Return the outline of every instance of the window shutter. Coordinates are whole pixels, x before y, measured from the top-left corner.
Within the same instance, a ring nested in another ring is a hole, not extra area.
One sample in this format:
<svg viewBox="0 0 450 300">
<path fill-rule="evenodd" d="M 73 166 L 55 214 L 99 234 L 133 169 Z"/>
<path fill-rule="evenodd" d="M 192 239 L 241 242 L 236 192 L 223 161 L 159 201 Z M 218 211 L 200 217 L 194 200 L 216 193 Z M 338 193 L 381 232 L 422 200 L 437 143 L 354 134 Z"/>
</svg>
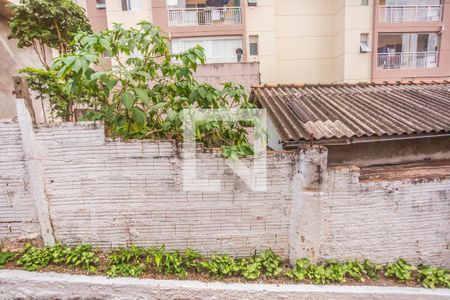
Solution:
<svg viewBox="0 0 450 300">
<path fill-rule="evenodd" d="M 127 11 L 128 9 L 127 0 L 121 0 L 122 4 L 122 9 L 123 11 Z"/>
</svg>

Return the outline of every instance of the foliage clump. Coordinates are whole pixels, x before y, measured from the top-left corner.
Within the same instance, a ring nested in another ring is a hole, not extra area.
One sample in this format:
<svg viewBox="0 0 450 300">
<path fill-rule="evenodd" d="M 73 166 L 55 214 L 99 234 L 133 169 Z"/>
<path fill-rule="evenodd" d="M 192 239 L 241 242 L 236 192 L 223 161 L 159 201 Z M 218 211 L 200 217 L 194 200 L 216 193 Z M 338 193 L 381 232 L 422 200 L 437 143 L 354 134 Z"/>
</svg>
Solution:
<svg viewBox="0 0 450 300">
<path fill-rule="evenodd" d="M 16 256 L 16 254 L 12 252 L 6 251 L 7 252 L 0 251 L 0 268 L 1 268 L 7 263 L 10 261 L 12 261 Z"/>
<path fill-rule="evenodd" d="M 102 120 L 106 126 L 109 136 L 131 139 L 174 140 L 179 142 L 183 141 L 186 114 L 192 109 L 220 109 L 230 116 L 232 110 L 257 108 L 249 100 L 245 90 L 242 86 L 224 82 L 223 88 L 218 89 L 206 83 L 200 83 L 195 79 L 194 74 L 199 64 L 205 63 L 205 52 L 199 45 L 182 53 L 174 54 L 170 52 L 167 38 L 160 32 L 159 28 L 147 22 L 140 22 L 135 28 L 126 28 L 116 23 L 113 28 L 94 35 L 88 30 L 69 36 L 70 46 L 54 62 L 50 70 L 26 69 L 22 71 L 29 75 L 27 79 L 32 89 L 38 92 L 38 97 L 49 99 L 53 113 L 67 121 L 77 119 L 77 109 L 84 111 L 83 120 Z M 245 121 L 227 121 L 217 115 L 210 120 L 197 122 L 187 126 L 194 132 L 195 140 L 208 148 L 222 148 L 224 156 L 236 159 L 241 156 L 251 155 L 255 152 L 248 142 L 247 126 L 256 124 L 257 120 Z M 113 63 L 111 68 L 105 69 L 101 67 L 104 53 L 109 53 Z M 261 129 L 255 131 L 255 138 L 266 142 L 267 133 Z"/>
<path fill-rule="evenodd" d="M 22 253 L 0 252 L 0 267 L 10 260 L 27 270 L 33 271 L 38 270 L 51 266 L 57 266 L 82 269 L 90 273 L 104 272 L 108 277 L 139 277 L 147 274 L 174 277 L 181 279 L 203 276 L 210 276 L 216 279 L 233 278 L 240 278 L 250 281 L 265 279 L 290 279 L 295 282 L 303 282 L 315 284 L 345 283 L 349 280 L 363 282 L 369 279 L 376 280 L 383 275 L 398 282 L 418 283 L 427 288 L 450 288 L 450 270 L 420 264 L 417 269 L 402 259 L 383 266 L 367 259 L 363 261 L 355 260 L 340 262 L 333 260 L 315 263 L 306 258 L 299 259 L 292 267 L 283 266 L 282 258 L 271 250 L 266 250 L 248 257 L 238 258 L 228 255 L 213 255 L 208 258 L 189 248 L 183 251 L 174 250 L 168 251 L 164 246 L 144 248 L 132 245 L 126 248 L 118 248 L 108 252 L 105 259 L 101 261 L 99 251 L 95 251 L 91 245 L 79 245 L 75 247 L 69 247 L 58 244 L 52 247 L 40 248 L 27 244 Z"/>
<path fill-rule="evenodd" d="M 430 266 L 420 265 L 418 268 L 418 274 L 419 280 L 425 288 L 430 288 L 435 289 L 433 288 L 439 287 L 450 288 L 450 270 L 446 270 Z"/>
<path fill-rule="evenodd" d="M 386 266 L 384 275 L 387 277 L 393 278 L 401 282 L 404 282 L 412 279 L 413 272 L 416 268 L 411 265 L 404 260 L 405 259 L 399 258 L 396 262 L 392 263 L 388 263 Z"/>
<path fill-rule="evenodd" d="M 225 83 L 222 89 L 218 89 L 206 83 L 200 83 L 193 77 L 198 65 L 205 62 L 204 50 L 199 46 L 178 54 L 170 54 L 167 38 L 162 35 L 158 28 L 147 22 L 141 22 L 134 28 L 127 29 L 117 24 L 111 29 L 98 34 L 80 33 L 74 39 L 75 51 L 56 59 L 52 68 L 59 79 L 66 80 L 65 91 L 76 96 L 78 102 L 88 111 L 84 117 L 90 120 L 103 120 L 108 127 L 110 135 L 127 138 L 148 139 L 165 139 L 182 141 L 184 132 L 183 121 L 185 109 L 199 108 L 204 109 L 245 109 L 256 108 L 249 101 L 244 88 L 230 83 Z M 228 157 L 234 157 L 252 154 L 252 149 L 249 145 L 244 122 L 229 122 L 218 119 L 196 123 L 195 138 L 207 147 L 224 147 Z M 108 70 L 100 71 L 93 67 L 101 61 L 101 55 L 108 52 L 113 61 L 118 63 Z M 264 136 L 264 132 L 256 132 L 257 139 Z"/>
<path fill-rule="evenodd" d="M 69 0 L 20 0 L 19 4 L 9 4 L 12 11 L 12 17 L 9 25 L 11 29 L 10 38 L 18 39 L 18 48 L 29 47 L 33 47 L 46 70 L 50 68 L 47 59 L 49 55 L 47 47 L 57 49 L 60 54 L 64 54 L 72 50 L 71 45 L 74 36 L 79 32 L 90 32 L 91 28 L 84 10 L 75 1 Z"/>
<path fill-rule="evenodd" d="M 79 245 L 73 248 L 64 246 L 60 244 L 50 247 L 39 248 L 31 245 L 32 244 L 27 244 L 16 264 L 23 266 L 26 270 L 33 271 L 45 268 L 52 264 L 57 265 L 65 265 L 71 268 L 79 267 L 89 272 L 96 272 L 96 267 L 99 263 L 99 259 L 91 245 Z"/>
</svg>

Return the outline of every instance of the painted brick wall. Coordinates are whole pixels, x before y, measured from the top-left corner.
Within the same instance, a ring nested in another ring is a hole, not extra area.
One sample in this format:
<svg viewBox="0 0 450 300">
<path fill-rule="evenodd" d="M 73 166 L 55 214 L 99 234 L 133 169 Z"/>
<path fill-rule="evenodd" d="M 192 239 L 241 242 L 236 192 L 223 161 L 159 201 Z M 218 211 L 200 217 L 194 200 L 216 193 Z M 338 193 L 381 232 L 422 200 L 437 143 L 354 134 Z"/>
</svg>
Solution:
<svg viewBox="0 0 450 300">
<path fill-rule="evenodd" d="M 450 268 L 450 178 L 415 180 L 359 182 L 359 167 L 327 168 L 327 151 L 321 148 L 303 149 L 300 153 L 274 152 L 268 156 L 268 192 L 252 192 L 217 155 L 209 153 L 199 154 L 197 175 L 201 178 L 220 179 L 222 183 L 222 192 L 183 192 L 182 187 L 182 159 L 171 142 L 127 141 L 105 140 L 103 128 L 90 124 L 65 124 L 60 126 L 31 128 L 26 132 L 35 132 L 34 145 L 39 148 L 38 157 L 25 157 L 21 144 L 22 135 L 17 123 L 0 122 L 0 241 L 37 237 L 44 226 L 37 226 L 33 198 L 30 193 L 30 179 L 37 177 L 26 172 L 43 172 L 43 196 L 38 200 L 47 202 L 53 234 L 57 241 L 68 244 L 89 243 L 104 247 L 124 246 L 132 243 L 138 245 L 165 245 L 169 248 L 195 248 L 206 254 L 222 252 L 246 256 L 256 249 L 271 248 L 292 260 L 305 256 L 317 260 L 332 258 L 338 259 L 369 258 L 382 262 L 391 261 L 401 257 L 417 263 L 422 262 Z M 40 222 L 46 220 L 37 209 Z M 33 168 L 26 167 L 31 159 Z"/>
<path fill-rule="evenodd" d="M 287 256 L 287 241 L 291 198 L 290 183 L 293 154 L 276 154 L 269 157 L 268 191 L 264 193 L 251 192 L 241 180 L 225 165 L 223 160 L 211 154 L 201 154 L 197 173 L 200 178 L 216 178 L 222 180 L 222 193 L 183 192 L 181 181 L 181 162 L 171 142 L 125 142 L 105 141 L 102 128 L 95 128 L 89 125 L 81 126 L 65 125 L 60 127 L 38 129 L 36 133 L 37 139 L 47 150 L 43 164 L 46 190 L 50 203 L 50 213 L 56 239 L 66 244 L 89 243 L 106 247 L 123 246 L 127 244 L 148 245 L 164 244 L 168 247 L 182 249 L 188 247 L 201 250 L 205 253 L 222 252 L 233 254 L 250 254 L 254 249 L 271 248 Z"/>
<path fill-rule="evenodd" d="M 6 120 L 0 120 L 0 241 L 3 243 L 29 238 L 28 239 L 36 238 L 39 234 L 39 229 L 37 220 L 35 214 L 34 205 L 30 193 L 25 165 L 24 154 L 22 148 L 20 128 L 18 123 Z"/>
<path fill-rule="evenodd" d="M 410 180 L 383 182 L 359 182 L 359 170 L 354 168 L 329 169 L 328 181 L 326 185 L 326 195 L 321 198 L 321 221 L 320 226 L 322 235 L 321 239 L 320 256 L 326 258 L 348 259 L 369 257 L 380 262 L 391 261 L 401 257 L 413 262 L 419 263 L 423 262 L 436 265 L 450 267 L 450 179 Z"/>
</svg>

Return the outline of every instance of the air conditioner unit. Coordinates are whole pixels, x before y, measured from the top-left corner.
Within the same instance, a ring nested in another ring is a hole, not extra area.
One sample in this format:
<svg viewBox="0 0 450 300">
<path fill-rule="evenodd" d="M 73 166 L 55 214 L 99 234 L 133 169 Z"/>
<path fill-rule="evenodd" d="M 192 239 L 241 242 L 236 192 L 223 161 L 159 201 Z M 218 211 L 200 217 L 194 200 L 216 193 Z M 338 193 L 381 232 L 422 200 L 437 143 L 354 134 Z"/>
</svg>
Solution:
<svg viewBox="0 0 450 300">
<path fill-rule="evenodd" d="M 257 0 L 248 0 L 248 6 L 257 6 Z"/>
<path fill-rule="evenodd" d="M 96 4 L 96 8 L 99 9 L 106 9 L 106 1 L 97 1 Z"/>
</svg>

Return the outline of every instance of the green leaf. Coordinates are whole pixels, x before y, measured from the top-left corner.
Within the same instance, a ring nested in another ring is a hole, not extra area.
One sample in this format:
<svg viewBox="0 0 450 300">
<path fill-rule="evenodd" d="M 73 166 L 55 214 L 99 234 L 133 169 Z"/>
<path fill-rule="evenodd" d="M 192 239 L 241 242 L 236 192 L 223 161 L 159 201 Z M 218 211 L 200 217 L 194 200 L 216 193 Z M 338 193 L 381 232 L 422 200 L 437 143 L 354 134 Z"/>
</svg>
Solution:
<svg viewBox="0 0 450 300">
<path fill-rule="evenodd" d="M 167 105 L 167 103 L 163 102 L 159 102 L 161 103 L 158 103 L 153 106 L 152 106 L 150 111 L 155 111 L 160 109 Z"/>
<path fill-rule="evenodd" d="M 145 124 L 146 120 L 146 116 L 145 112 L 140 109 L 141 108 L 133 107 L 132 110 L 132 117 L 135 122 L 141 125 Z"/>
<path fill-rule="evenodd" d="M 135 93 L 139 99 L 143 101 L 146 104 L 148 104 L 150 99 L 149 98 L 147 90 L 140 88 L 134 88 Z"/>
<path fill-rule="evenodd" d="M 146 78 L 147 79 L 151 79 L 151 75 L 148 73 L 141 71 L 137 71 L 136 74 Z"/>
<path fill-rule="evenodd" d="M 128 92 L 125 92 L 122 94 L 121 101 L 125 106 L 128 110 L 130 110 L 134 103 L 134 95 Z"/>
</svg>

